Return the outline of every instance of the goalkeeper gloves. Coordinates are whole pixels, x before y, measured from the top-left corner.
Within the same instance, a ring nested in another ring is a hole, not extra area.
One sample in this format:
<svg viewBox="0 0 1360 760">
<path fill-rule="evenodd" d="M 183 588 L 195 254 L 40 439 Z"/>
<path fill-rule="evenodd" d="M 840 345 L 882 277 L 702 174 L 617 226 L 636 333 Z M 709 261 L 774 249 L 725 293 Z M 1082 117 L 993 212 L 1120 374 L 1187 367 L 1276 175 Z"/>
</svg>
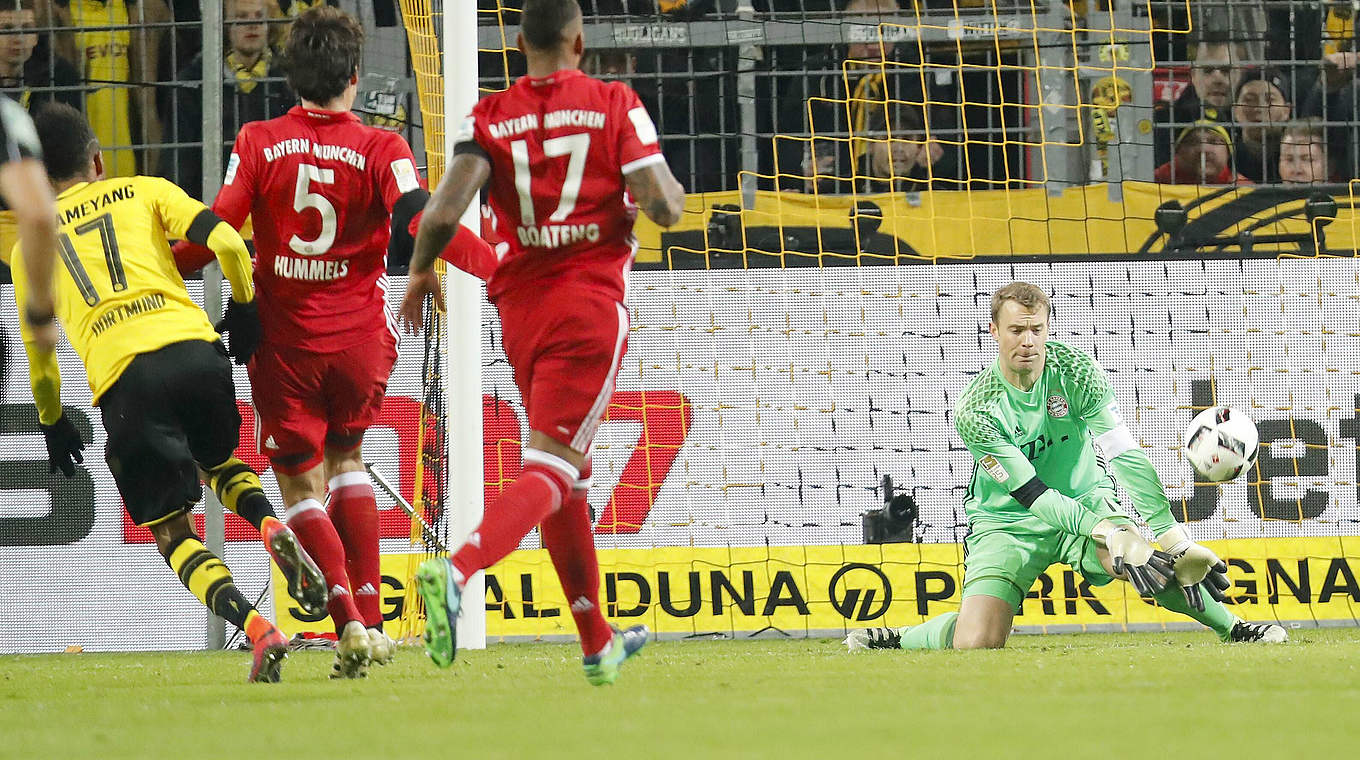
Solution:
<svg viewBox="0 0 1360 760">
<path fill-rule="evenodd" d="M 74 477 L 76 463 L 83 463 L 82 451 L 85 445 L 75 425 L 64 414 L 55 424 L 39 426 L 44 437 L 49 458 L 49 474 L 54 473 L 60 470 L 66 478 Z"/>
<path fill-rule="evenodd" d="M 1115 576 L 1126 576 L 1141 596 L 1150 597 L 1164 590 L 1168 582 L 1175 576 L 1169 556 L 1153 548 L 1131 525 L 1104 520 L 1097 524 L 1092 532 L 1092 537 L 1103 543 L 1110 555 Z"/>
<path fill-rule="evenodd" d="M 230 341 L 227 353 L 237 365 L 244 365 L 248 363 L 258 347 L 262 333 L 256 301 L 242 303 L 232 299 L 228 303 L 224 316 L 214 327 L 219 334 L 230 333 Z"/>
<path fill-rule="evenodd" d="M 1204 611 L 1203 591 L 1207 591 L 1215 600 L 1222 602 L 1227 598 L 1225 593 L 1232 584 L 1227 577 L 1227 565 L 1214 552 L 1192 541 L 1183 526 L 1175 525 L 1158 537 L 1157 542 L 1171 559 L 1176 581 L 1181 586 L 1188 604 L 1196 610 Z"/>
</svg>

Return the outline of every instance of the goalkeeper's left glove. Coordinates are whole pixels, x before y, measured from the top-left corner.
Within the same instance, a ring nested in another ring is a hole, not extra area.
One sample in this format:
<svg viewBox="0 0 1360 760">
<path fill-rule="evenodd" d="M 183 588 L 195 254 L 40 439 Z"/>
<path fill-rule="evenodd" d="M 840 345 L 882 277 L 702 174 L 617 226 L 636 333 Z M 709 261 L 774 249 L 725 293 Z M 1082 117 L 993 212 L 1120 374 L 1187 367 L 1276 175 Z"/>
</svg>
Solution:
<svg viewBox="0 0 1360 760">
<path fill-rule="evenodd" d="M 1221 602 L 1225 600 L 1227 589 L 1232 585 L 1227 576 L 1227 565 L 1214 552 L 1192 541 L 1184 527 L 1178 524 L 1158 536 L 1158 543 L 1171 558 L 1176 581 L 1180 585 L 1189 605 L 1199 611 L 1204 611 L 1205 605 L 1202 592 L 1207 591 L 1215 599 Z"/>
<path fill-rule="evenodd" d="M 1106 519 L 1098 522 L 1091 535 L 1107 549 L 1115 576 L 1127 577 L 1141 596 L 1150 597 L 1164 590 L 1167 584 L 1174 576 L 1170 560 L 1163 552 L 1155 550 L 1131 525 Z"/>
<path fill-rule="evenodd" d="M 249 362 L 260 342 L 262 331 L 256 301 L 242 303 L 232 299 L 228 303 L 224 316 L 214 327 L 219 334 L 229 333 L 228 355 L 239 365 L 244 365 Z"/>
</svg>

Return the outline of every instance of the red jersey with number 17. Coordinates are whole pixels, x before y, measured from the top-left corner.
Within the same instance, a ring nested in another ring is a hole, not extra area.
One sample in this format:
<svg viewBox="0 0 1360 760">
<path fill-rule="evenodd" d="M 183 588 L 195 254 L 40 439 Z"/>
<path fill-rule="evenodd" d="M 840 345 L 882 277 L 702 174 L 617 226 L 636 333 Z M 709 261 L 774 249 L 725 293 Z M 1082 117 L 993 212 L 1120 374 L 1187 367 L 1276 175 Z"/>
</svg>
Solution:
<svg viewBox="0 0 1360 760">
<path fill-rule="evenodd" d="M 463 124 L 456 139 L 455 152 L 479 152 L 491 162 L 489 199 L 498 229 L 508 245 L 487 285 L 491 301 L 513 289 L 575 283 L 624 300 L 624 277 L 637 250 L 632 231 L 637 209 L 626 196 L 625 174 L 662 160 L 655 127 L 635 92 L 624 83 L 604 83 L 575 70 L 565 70 L 543 78 L 520 77 L 508 90 L 481 98 Z"/>
<path fill-rule="evenodd" d="M 265 343 L 322 353 L 340 351 L 378 337 L 385 329 L 396 335 L 395 318 L 386 304 L 386 256 L 392 207 L 403 194 L 422 186 L 410 148 L 400 135 L 363 125 L 353 113 L 309 110 L 298 106 L 279 118 L 245 124 L 237 137 L 213 211 L 239 230 L 248 214 L 252 219 L 256 252 L 255 281 Z"/>
</svg>

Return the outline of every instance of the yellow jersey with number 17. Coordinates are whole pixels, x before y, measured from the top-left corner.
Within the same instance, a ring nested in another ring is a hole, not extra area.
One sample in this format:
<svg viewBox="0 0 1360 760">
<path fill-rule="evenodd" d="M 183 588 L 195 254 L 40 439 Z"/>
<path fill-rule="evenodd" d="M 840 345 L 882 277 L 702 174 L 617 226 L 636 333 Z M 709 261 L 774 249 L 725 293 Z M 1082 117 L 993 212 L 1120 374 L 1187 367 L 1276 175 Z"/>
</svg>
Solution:
<svg viewBox="0 0 1360 760">
<path fill-rule="evenodd" d="M 73 348 L 84 362 L 95 405 L 136 356 L 182 340 L 216 340 L 218 336 L 203 311 L 187 293 L 166 238 L 206 237 L 206 233 L 189 235 L 191 226 L 215 225 L 218 221 L 204 205 L 170 182 L 160 178 L 135 176 L 75 184 L 57 196 L 59 266 L 55 274 L 56 313 Z M 50 357 L 31 367 L 35 398 L 45 425 L 60 417 L 60 404 L 52 408 L 60 383 L 54 358 Z M 13 257 L 16 294 L 26 291 L 26 274 L 17 251 Z"/>
</svg>

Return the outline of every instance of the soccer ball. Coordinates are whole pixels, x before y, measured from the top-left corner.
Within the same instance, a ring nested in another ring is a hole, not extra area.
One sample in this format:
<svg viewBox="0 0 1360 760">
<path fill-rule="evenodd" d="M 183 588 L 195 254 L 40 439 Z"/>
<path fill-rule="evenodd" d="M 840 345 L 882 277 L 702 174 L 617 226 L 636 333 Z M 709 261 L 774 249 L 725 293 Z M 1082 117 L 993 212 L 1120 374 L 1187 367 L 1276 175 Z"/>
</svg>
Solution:
<svg viewBox="0 0 1360 760">
<path fill-rule="evenodd" d="M 1195 471 L 1205 482 L 1218 483 L 1231 481 L 1249 469 L 1256 461 L 1259 441 L 1256 423 L 1244 412 L 1235 408 L 1215 406 L 1201 412 L 1194 417 L 1185 431 L 1185 455 Z"/>
</svg>

